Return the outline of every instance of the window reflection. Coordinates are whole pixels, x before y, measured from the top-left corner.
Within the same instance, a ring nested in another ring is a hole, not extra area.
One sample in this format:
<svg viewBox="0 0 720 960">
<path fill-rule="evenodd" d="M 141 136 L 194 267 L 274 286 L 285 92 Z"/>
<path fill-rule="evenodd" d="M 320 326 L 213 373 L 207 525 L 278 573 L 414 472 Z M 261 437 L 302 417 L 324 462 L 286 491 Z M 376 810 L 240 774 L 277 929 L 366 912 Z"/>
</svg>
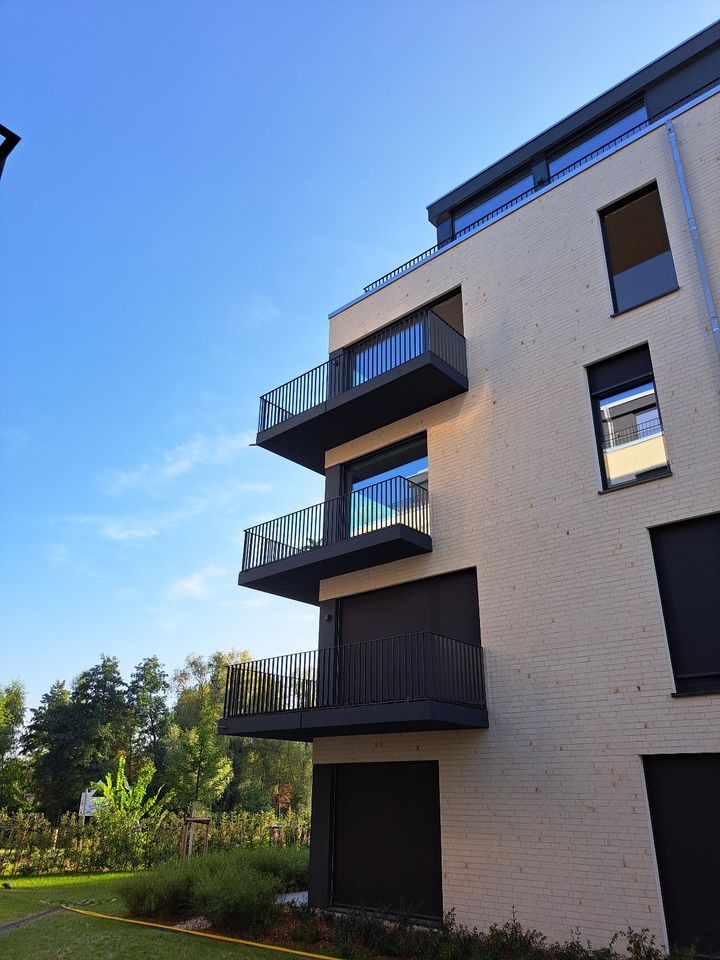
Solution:
<svg viewBox="0 0 720 960">
<path fill-rule="evenodd" d="M 646 472 L 667 466 L 667 458 L 661 420 L 653 381 L 648 381 L 640 385 L 597 401 L 599 408 L 602 431 L 602 449 L 606 480 L 609 487 L 639 479 Z"/>
<path fill-rule="evenodd" d="M 549 160 L 548 165 L 550 177 L 565 169 L 621 136 L 640 124 L 647 119 L 647 113 L 645 107 L 641 106 L 606 126 L 587 136 L 575 145 Z"/>
<path fill-rule="evenodd" d="M 422 435 L 354 462 L 346 467 L 346 475 L 350 490 L 350 536 L 358 535 L 394 523 L 413 522 L 417 527 L 417 518 L 427 507 L 428 463 L 426 435 Z"/>
<path fill-rule="evenodd" d="M 488 196 L 479 198 L 453 216 L 453 229 L 456 233 L 479 220 L 533 188 L 533 176 L 529 174 L 524 177 L 499 190 L 493 192 Z"/>
</svg>

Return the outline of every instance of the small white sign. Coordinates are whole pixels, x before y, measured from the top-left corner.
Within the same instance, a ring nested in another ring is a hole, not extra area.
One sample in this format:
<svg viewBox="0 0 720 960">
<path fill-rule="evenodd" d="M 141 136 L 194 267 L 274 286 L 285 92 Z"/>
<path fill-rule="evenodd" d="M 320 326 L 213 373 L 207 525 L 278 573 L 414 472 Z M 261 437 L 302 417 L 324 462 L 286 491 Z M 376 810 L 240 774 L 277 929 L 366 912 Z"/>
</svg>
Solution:
<svg viewBox="0 0 720 960">
<path fill-rule="evenodd" d="M 79 816 L 91 816 L 99 810 L 103 801 L 102 797 L 99 798 L 95 797 L 95 790 L 83 791 L 81 795 L 79 811 Z"/>
</svg>

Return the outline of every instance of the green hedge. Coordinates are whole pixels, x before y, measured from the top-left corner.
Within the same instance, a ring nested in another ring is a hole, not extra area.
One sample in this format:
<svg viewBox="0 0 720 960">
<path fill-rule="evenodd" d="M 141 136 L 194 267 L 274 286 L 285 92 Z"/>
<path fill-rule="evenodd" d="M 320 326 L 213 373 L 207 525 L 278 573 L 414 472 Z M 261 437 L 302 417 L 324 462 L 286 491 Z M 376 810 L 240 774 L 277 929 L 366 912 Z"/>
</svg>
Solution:
<svg viewBox="0 0 720 960">
<path fill-rule="evenodd" d="M 120 871 L 151 867 L 176 857 L 179 847 L 182 819 L 178 814 L 168 813 L 160 822 L 149 820 L 130 824 L 123 817 L 81 818 L 74 814 L 64 814 L 55 826 L 40 813 L 6 814 L 0 811 L 0 876 L 53 874 L 71 872 Z M 212 816 L 209 837 L 209 851 L 214 852 L 228 851 L 244 847 L 267 847 L 270 852 L 277 846 L 297 846 L 302 851 L 308 844 L 308 824 L 291 816 L 278 829 L 274 829 L 275 821 L 273 813 L 241 813 Z"/>
</svg>

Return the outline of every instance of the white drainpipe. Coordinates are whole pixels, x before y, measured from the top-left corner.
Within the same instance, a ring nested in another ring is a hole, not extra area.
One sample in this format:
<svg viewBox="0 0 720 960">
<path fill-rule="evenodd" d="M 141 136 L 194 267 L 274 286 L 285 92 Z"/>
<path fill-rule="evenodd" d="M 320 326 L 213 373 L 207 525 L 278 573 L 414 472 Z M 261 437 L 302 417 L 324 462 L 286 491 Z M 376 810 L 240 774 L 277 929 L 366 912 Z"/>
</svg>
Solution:
<svg viewBox="0 0 720 960">
<path fill-rule="evenodd" d="M 666 121 L 666 127 L 675 165 L 678 180 L 687 218 L 689 229 L 693 244 L 697 266 L 701 281 L 712 332 L 716 347 L 720 356 L 720 327 L 718 323 L 718 317 L 709 283 L 707 272 L 698 234 L 691 201 L 688 190 L 675 132 L 672 121 Z"/>
</svg>

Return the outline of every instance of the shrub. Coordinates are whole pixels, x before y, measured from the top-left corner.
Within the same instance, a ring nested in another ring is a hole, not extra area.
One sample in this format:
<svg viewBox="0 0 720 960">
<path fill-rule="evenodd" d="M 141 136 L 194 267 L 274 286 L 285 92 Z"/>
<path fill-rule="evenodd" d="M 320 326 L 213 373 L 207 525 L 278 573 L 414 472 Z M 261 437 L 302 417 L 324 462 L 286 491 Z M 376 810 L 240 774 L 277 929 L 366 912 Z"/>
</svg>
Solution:
<svg viewBox="0 0 720 960">
<path fill-rule="evenodd" d="M 214 868 L 198 878 L 193 891 L 193 906 L 196 911 L 221 926 L 251 930 L 264 930 L 279 917 L 280 907 L 275 900 L 282 887 L 277 877 L 259 872 L 249 867 L 240 867 L 236 859 L 226 859 L 216 863 Z"/>
<path fill-rule="evenodd" d="M 168 917 L 185 913 L 192 907 L 194 883 L 197 872 L 194 860 L 165 864 L 120 880 L 118 884 L 118 894 L 125 904 L 131 915 L 147 917 Z"/>
<path fill-rule="evenodd" d="M 307 851 L 280 849 L 241 850 L 203 855 L 181 862 L 167 863 L 125 879 L 118 884 L 118 892 L 131 915 L 147 917 L 172 917 L 191 913 L 200 914 L 223 926 L 262 929 L 278 917 L 280 909 L 276 902 L 277 894 L 295 884 L 294 877 L 306 878 Z"/>
<path fill-rule="evenodd" d="M 257 871 L 276 877 L 280 881 L 283 891 L 307 890 L 309 869 L 309 849 L 304 846 L 267 846 L 247 849 L 242 852 L 242 861 Z"/>
</svg>

